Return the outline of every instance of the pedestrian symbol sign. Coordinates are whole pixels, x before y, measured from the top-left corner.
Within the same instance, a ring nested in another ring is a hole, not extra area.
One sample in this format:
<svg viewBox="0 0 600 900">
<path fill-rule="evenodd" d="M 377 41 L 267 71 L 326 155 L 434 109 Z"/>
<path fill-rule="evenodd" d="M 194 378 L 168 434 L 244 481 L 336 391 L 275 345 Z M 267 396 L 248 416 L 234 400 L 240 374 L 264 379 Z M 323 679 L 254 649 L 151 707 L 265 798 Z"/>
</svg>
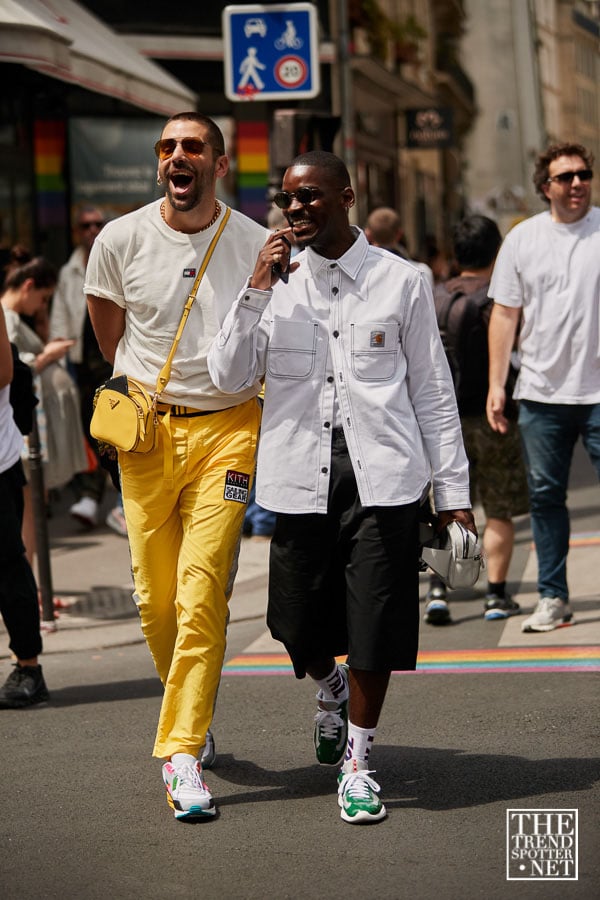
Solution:
<svg viewBox="0 0 600 900">
<path fill-rule="evenodd" d="M 298 99 L 312 98 L 320 93 L 316 7 L 311 3 L 289 3 L 269 5 L 247 4 L 224 7 L 223 12 L 225 83 L 225 95 L 232 101 Z"/>
</svg>

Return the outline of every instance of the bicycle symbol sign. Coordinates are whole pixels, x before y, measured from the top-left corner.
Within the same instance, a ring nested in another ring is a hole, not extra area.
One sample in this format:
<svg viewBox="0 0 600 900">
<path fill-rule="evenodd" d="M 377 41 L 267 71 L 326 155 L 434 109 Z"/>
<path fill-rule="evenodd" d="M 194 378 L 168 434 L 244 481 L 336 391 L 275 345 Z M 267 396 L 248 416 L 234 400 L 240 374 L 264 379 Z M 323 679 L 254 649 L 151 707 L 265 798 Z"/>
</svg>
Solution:
<svg viewBox="0 0 600 900">
<path fill-rule="evenodd" d="M 225 69 L 225 94 L 233 101 L 310 98 L 318 95 L 320 88 L 316 10 L 314 3 L 304 3 L 226 6 L 223 12 L 224 57 Z"/>
<path fill-rule="evenodd" d="M 296 27 L 292 19 L 288 19 L 286 22 L 286 26 L 285 30 L 281 36 L 274 41 L 275 48 L 279 50 L 286 49 L 300 49 L 304 43 L 302 39 L 297 36 Z"/>
</svg>

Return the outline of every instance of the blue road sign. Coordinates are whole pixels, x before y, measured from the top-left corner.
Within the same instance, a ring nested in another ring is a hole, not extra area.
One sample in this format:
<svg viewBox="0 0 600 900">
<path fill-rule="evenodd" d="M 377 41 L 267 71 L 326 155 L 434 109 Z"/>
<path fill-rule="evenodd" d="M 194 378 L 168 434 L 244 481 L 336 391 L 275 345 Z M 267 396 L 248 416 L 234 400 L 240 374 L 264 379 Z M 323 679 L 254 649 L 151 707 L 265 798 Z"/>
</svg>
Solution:
<svg viewBox="0 0 600 900">
<path fill-rule="evenodd" d="M 225 95 L 232 101 L 302 99 L 312 98 L 319 94 L 320 88 L 316 8 L 312 3 L 289 3 L 285 4 L 261 5 L 247 4 L 224 7 L 222 20 L 224 43 Z"/>
</svg>

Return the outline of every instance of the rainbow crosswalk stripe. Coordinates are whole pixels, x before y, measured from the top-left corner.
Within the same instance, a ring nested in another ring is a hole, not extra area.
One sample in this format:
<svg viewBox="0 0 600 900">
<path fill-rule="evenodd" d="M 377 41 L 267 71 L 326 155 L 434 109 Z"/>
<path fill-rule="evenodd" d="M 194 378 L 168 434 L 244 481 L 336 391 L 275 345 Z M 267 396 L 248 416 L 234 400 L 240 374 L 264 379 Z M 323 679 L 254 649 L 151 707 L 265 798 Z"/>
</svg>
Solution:
<svg viewBox="0 0 600 900">
<path fill-rule="evenodd" d="M 582 532 L 570 534 L 569 547 L 575 547 L 599 545 L 600 543 L 600 534 L 597 532 Z"/>
<path fill-rule="evenodd" d="M 571 647 L 547 647 L 501 648 L 473 650 L 423 651 L 418 654 L 416 673 L 394 673 L 399 674 L 446 674 L 553 671 L 558 672 L 587 672 L 600 671 L 600 645 Z M 226 663 L 223 669 L 223 676 L 288 675 L 294 673 L 287 654 L 264 653 L 260 654 L 241 654 Z"/>
</svg>

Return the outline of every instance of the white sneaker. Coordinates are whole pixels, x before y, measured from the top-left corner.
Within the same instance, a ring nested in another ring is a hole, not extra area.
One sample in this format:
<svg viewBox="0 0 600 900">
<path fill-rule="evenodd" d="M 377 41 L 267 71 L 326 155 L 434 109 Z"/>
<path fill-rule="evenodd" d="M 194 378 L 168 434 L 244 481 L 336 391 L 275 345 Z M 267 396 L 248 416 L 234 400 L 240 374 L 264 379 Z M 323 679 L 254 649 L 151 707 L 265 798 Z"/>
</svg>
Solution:
<svg viewBox="0 0 600 900">
<path fill-rule="evenodd" d="M 98 503 L 90 497 L 85 496 L 69 508 L 70 515 L 89 528 L 95 527 L 98 523 Z"/>
<path fill-rule="evenodd" d="M 555 629 L 555 628 L 573 624 L 573 617 L 568 603 L 560 598 L 556 597 L 541 597 L 532 615 L 523 621 L 522 626 L 522 632 L 547 632 Z"/>
<path fill-rule="evenodd" d="M 167 761 L 162 768 L 162 773 L 167 792 L 167 800 L 173 811 L 176 819 L 202 818 L 216 815 L 216 810 L 213 799 L 202 776 L 202 765 L 197 759 L 194 763 L 175 764 Z"/>
<path fill-rule="evenodd" d="M 121 536 L 126 537 L 128 536 L 127 531 L 127 527 L 123 507 L 120 505 L 112 509 L 109 513 L 106 519 L 106 525 Z"/>
<path fill-rule="evenodd" d="M 341 818 L 345 821 L 352 824 L 364 824 L 381 820 L 387 815 L 385 807 L 378 796 L 380 785 L 370 777 L 374 772 L 369 770 L 367 762 L 352 759 L 345 762 L 338 777 L 338 802 L 341 812 Z"/>
</svg>

